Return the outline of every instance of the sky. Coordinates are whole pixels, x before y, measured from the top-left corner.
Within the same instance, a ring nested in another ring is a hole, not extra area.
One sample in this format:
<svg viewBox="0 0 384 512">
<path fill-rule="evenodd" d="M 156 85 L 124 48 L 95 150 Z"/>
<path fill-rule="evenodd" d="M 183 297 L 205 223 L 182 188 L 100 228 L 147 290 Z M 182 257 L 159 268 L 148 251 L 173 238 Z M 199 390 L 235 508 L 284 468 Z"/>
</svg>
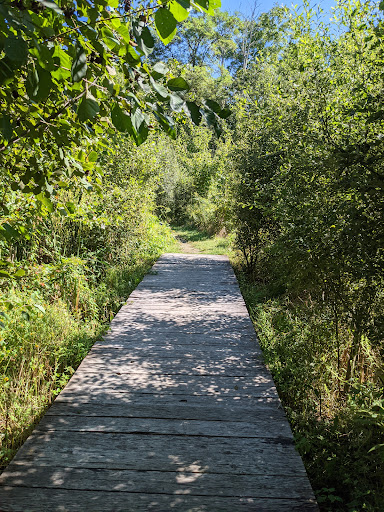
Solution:
<svg viewBox="0 0 384 512">
<path fill-rule="evenodd" d="M 250 14 L 250 13 L 255 2 L 255 0 L 221 0 L 222 5 L 221 10 L 232 12 L 239 11 L 245 14 Z M 298 0 L 285 0 L 277 2 L 276 0 L 256 0 L 258 7 L 256 12 L 265 12 L 271 9 L 275 4 L 280 4 L 291 5 L 295 4 L 300 5 L 302 1 Z M 335 0 L 313 0 L 313 4 L 320 4 L 322 8 L 326 11 L 330 11 L 331 7 L 335 4 Z"/>
</svg>

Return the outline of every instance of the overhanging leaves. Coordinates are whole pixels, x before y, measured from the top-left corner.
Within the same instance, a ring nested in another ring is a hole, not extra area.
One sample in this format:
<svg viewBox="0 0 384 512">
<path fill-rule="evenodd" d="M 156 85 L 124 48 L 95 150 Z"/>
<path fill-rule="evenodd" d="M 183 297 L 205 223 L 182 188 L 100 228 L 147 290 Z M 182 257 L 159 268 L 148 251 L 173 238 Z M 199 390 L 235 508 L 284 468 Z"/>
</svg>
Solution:
<svg viewBox="0 0 384 512">
<path fill-rule="evenodd" d="M 169 80 L 167 83 L 167 87 L 172 91 L 188 91 L 190 87 L 186 80 L 181 77 L 177 77 L 179 78 L 174 78 Z"/>
<path fill-rule="evenodd" d="M 156 11 L 155 16 L 155 27 L 158 34 L 162 42 L 166 45 L 172 40 L 176 33 L 177 21 L 173 15 L 167 8 L 161 7 Z"/>
<path fill-rule="evenodd" d="M 81 122 L 84 122 L 92 119 L 99 113 L 100 109 L 99 105 L 93 96 L 89 92 L 81 101 L 77 111 L 78 117 Z"/>
<path fill-rule="evenodd" d="M 76 48 L 76 54 L 72 64 L 71 73 L 73 82 L 77 82 L 81 80 L 86 76 L 87 68 L 87 59 L 85 51 L 82 45 L 78 44 Z"/>
</svg>

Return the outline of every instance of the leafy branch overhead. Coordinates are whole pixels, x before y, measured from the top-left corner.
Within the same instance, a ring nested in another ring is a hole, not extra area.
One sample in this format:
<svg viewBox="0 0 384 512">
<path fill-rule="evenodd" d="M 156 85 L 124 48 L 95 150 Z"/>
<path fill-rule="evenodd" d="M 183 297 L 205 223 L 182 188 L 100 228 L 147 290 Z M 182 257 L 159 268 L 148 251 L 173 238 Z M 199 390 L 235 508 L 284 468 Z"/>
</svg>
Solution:
<svg viewBox="0 0 384 512">
<path fill-rule="evenodd" d="M 77 176 L 88 188 L 97 178 L 98 168 L 95 159 L 90 159 L 89 154 L 96 149 L 101 150 L 108 146 L 108 138 L 115 130 L 128 133 L 138 145 L 145 141 L 149 131 L 156 124 L 173 138 L 177 135 L 172 114 L 182 112 L 198 125 L 203 117 L 220 134 L 220 118 L 227 118 L 230 112 L 209 100 L 202 106 L 185 99 L 190 86 L 182 77 L 173 77 L 165 65 L 160 62 L 151 67 L 147 61 L 155 46 L 154 30 L 164 44 L 170 43 L 176 32 L 177 23 L 187 18 L 192 9 L 212 15 L 220 5 L 220 0 L 175 0 L 160 2 L 134 8 L 129 1 L 122 5 L 117 0 L 75 1 L 59 0 L 58 4 L 50 0 L 0 0 L 0 100 L 1 104 L 0 125 L 0 164 L 6 171 L 11 188 L 44 195 L 49 201 L 56 187 L 67 188 L 73 176 Z"/>
</svg>

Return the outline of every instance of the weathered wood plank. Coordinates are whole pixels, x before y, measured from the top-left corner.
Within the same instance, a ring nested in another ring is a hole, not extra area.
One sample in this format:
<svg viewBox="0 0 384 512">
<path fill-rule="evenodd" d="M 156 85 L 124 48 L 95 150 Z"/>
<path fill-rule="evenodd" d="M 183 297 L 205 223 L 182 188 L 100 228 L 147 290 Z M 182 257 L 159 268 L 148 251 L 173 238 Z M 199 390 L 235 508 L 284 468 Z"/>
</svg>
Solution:
<svg viewBox="0 0 384 512">
<path fill-rule="evenodd" d="M 53 431 L 42 433 L 35 431 L 19 450 L 18 460 L 38 466 L 59 466 L 77 468 L 91 468 L 170 471 L 190 471 L 192 466 L 195 472 L 234 474 L 300 476 L 305 478 L 305 470 L 301 460 L 294 448 L 291 438 L 248 438 L 193 436 L 178 436 L 151 434 L 135 434 L 84 432 L 67 432 Z"/>
<path fill-rule="evenodd" d="M 178 345 L 197 346 L 203 351 L 203 347 L 235 347 L 247 349 L 254 349 L 256 342 L 256 337 L 254 332 L 235 332 L 224 334 L 217 332 L 208 331 L 205 333 L 182 333 L 178 332 L 168 333 L 163 333 L 147 330 L 144 334 L 143 332 L 127 331 L 115 329 L 108 331 L 103 340 L 98 341 L 97 345 L 120 347 L 125 347 L 129 344 L 139 344 L 143 346 L 155 345 L 164 346 L 174 346 Z"/>
<path fill-rule="evenodd" d="M 217 512 L 311 512 L 319 510 L 316 505 L 311 499 L 302 500 L 253 498 L 206 497 L 174 494 L 158 494 L 94 491 L 78 491 L 62 489 L 58 490 L 39 488 L 7 487 L 2 496 L 2 508 L 8 512 L 83 512 L 87 511 L 98 512 Z"/>
<path fill-rule="evenodd" d="M 254 376 L 255 370 L 259 370 L 264 373 L 266 368 L 260 359 L 254 358 L 242 358 L 234 355 L 216 359 L 207 357 L 207 359 L 188 357 L 187 353 L 184 357 L 156 357 L 156 354 L 149 355 L 145 358 L 141 357 L 136 357 L 131 354 L 118 353 L 114 354 L 109 357 L 101 357 L 94 353 L 89 355 L 78 368 L 78 372 L 96 371 L 109 372 L 114 373 L 119 372 L 120 374 L 129 373 L 140 374 L 138 373 L 171 375 L 175 374 L 198 375 Z"/>
<path fill-rule="evenodd" d="M 108 394 L 132 392 L 149 393 L 190 394 L 195 395 L 216 396 L 219 400 L 220 396 L 240 396 L 247 395 L 257 397 L 277 397 L 277 392 L 271 377 L 265 370 L 262 374 L 252 377 L 231 377 L 199 375 L 170 375 L 138 374 L 113 374 L 106 372 L 76 372 L 62 393 L 66 396 L 97 394 L 102 395 Z"/>
<path fill-rule="evenodd" d="M 195 359 L 202 358 L 206 361 L 214 361 L 216 357 L 219 359 L 228 358 L 229 360 L 233 357 L 243 360 L 243 355 L 245 360 L 253 359 L 260 360 L 262 356 L 261 350 L 255 345 L 244 344 L 244 346 L 234 345 L 230 347 L 225 347 L 222 345 L 216 345 L 212 346 L 209 344 L 198 346 L 185 347 L 178 344 L 168 343 L 163 344 L 159 343 L 144 342 L 132 342 L 126 346 L 116 345 L 109 345 L 104 342 L 98 342 L 92 348 L 87 357 L 94 356 L 102 358 L 108 361 L 112 358 L 121 357 L 137 359 L 146 358 L 155 359 L 180 358 L 196 360 Z"/>
<path fill-rule="evenodd" d="M 84 469 L 44 466 L 37 468 L 33 465 L 23 464 L 14 464 L 3 478 L 0 475 L 0 484 L 13 487 L 20 485 L 27 480 L 30 487 L 41 487 L 44 481 L 44 488 L 55 489 L 62 489 L 127 492 L 153 494 L 182 494 L 207 496 L 268 498 L 289 499 L 305 499 L 310 490 L 309 483 L 300 478 L 295 477 L 260 475 L 235 475 L 196 472 L 144 471 L 140 472 L 129 470 Z"/>
<path fill-rule="evenodd" d="M 64 395 L 60 395 L 48 410 L 45 416 L 83 416 L 88 417 L 99 416 L 129 418 L 165 418 L 214 421 L 219 422 L 229 421 L 238 423 L 245 422 L 250 422 L 255 425 L 266 417 L 270 418 L 271 424 L 267 431 L 271 431 L 274 427 L 274 422 L 280 422 L 286 418 L 278 398 L 261 398 L 257 399 L 238 397 L 224 397 L 219 400 L 211 400 L 206 397 L 186 395 L 155 395 L 134 393 L 136 394 L 126 394 L 120 397 L 115 395 L 100 397 L 92 395 L 88 398 L 77 397 L 76 401 L 66 399 Z"/>
<path fill-rule="evenodd" d="M 183 435 L 197 436 L 249 438 L 280 438 L 293 439 L 288 423 L 284 417 L 277 419 L 275 415 L 270 415 L 268 413 L 252 422 L 211 421 L 167 418 L 130 418 L 118 416 L 108 417 L 103 416 L 99 417 L 71 416 L 67 417 L 57 416 L 45 416 L 35 430 L 41 432 L 52 430 L 66 432 L 96 432 L 150 434 Z"/>
</svg>

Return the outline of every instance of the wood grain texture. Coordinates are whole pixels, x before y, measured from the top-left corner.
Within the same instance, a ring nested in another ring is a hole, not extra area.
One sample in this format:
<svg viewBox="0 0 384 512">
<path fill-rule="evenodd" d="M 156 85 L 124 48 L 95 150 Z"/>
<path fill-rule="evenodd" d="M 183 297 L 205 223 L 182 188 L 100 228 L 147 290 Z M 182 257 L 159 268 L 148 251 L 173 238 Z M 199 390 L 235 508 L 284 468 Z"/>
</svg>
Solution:
<svg viewBox="0 0 384 512">
<path fill-rule="evenodd" d="M 0 478 L 0 512 L 170 512 L 285 512 L 318 510 L 303 464 L 294 447 L 292 435 L 271 376 L 264 363 L 254 330 L 228 259 L 222 256 L 164 254 L 129 298 L 113 321 L 104 339 L 97 342 L 50 409 Z"/>
</svg>

